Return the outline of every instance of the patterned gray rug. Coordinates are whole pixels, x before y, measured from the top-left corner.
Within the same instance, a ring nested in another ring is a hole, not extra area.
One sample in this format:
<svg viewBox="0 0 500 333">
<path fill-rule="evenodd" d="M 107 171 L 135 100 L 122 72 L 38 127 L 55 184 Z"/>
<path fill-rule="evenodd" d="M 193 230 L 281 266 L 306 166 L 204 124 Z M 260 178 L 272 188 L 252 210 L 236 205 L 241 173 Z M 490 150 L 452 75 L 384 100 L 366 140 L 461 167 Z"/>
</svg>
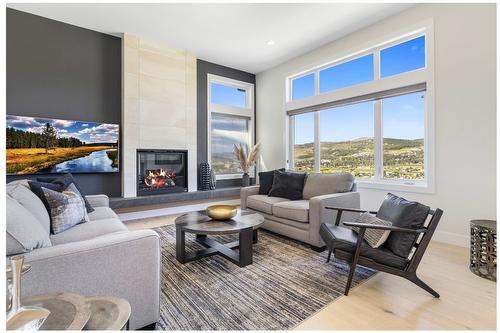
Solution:
<svg viewBox="0 0 500 333">
<path fill-rule="evenodd" d="M 160 302 L 160 318 L 156 330 L 284 330 L 292 328 L 343 294 L 348 272 L 346 264 L 335 259 L 326 265 L 327 250 L 320 254 L 301 243 L 261 230 L 259 234 L 259 242 L 254 245 L 253 264 L 243 268 L 237 266 L 220 256 L 214 256 L 182 265 L 175 258 L 175 226 L 167 226 L 154 229 L 160 236 L 162 256 L 162 276 Z M 353 287 L 371 276 L 375 273 L 366 268 L 358 268 L 353 281 Z M 201 245 L 195 243 L 193 235 L 186 234 L 186 251 L 202 249 Z M 216 238 L 227 242 L 237 239 L 231 235 Z"/>
</svg>

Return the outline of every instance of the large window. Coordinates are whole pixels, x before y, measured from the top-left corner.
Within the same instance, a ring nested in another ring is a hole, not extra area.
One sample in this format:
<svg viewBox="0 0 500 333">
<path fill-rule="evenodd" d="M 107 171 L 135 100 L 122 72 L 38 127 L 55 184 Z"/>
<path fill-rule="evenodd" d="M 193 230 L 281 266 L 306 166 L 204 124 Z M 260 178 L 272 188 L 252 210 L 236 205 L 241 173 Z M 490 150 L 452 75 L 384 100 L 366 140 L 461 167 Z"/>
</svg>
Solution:
<svg viewBox="0 0 500 333">
<path fill-rule="evenodd" d="M 287 83 L 292 89 L 285 105 L 290 122 L 289 168 L 310 172 L 351 172 L 362 186 L 402 189 L 409 185 L 420 191 L 432 191 L 433 149 L 433 95 L 432 38 L 432 23 L 426 27 L 387 42 L 382 42 L 359 53 L 288 78 Z"/>
<path fill-rule="evenodd" d="M 228 179 L 241 177 L 242 172 L 234 156 L 233 150 L 234 144 L 241 144 L 247 149 L 253 144 L 253 125 L 254 117 L 253 94 L 254 88 L 253 84 L 209 74 L 208 79 L 208 153 L 209 161 L 218 179 Z"/>
</svg>

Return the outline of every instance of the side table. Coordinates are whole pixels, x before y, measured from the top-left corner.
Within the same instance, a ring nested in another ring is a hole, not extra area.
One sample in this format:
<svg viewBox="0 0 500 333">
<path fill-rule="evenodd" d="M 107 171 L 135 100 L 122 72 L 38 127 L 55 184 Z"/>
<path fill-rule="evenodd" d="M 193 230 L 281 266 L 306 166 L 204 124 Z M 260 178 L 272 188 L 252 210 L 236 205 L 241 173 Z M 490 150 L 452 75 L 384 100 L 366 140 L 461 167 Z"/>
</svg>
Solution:
<svg viewBox="0 0 500 333">
<path fill-rule="evenodd" d="M 496 245 L 496 221 L 492 220 L 471 220 L 470 223 L 471 236 L 470 253 L 470 270 L 475 274 L 481 277 L 494 281 L 496 281 L 496 268 L 497 264 Z"/>
<path fill-rule="evenodd" d="M 52 294 L 35 296 L 26 298 L 21 301 L 23 305 L 35 305 L 49 310 L 50 314 L 40 328 L 40 330 L 116 330 L 129 329 L 129 320 L 131 313 L 131 308 L 129 302 L 118 297 L 108 296 L 84 297 L 76 294 L 66 293 L 60 293 L 58 294 Z"/>
</svg>

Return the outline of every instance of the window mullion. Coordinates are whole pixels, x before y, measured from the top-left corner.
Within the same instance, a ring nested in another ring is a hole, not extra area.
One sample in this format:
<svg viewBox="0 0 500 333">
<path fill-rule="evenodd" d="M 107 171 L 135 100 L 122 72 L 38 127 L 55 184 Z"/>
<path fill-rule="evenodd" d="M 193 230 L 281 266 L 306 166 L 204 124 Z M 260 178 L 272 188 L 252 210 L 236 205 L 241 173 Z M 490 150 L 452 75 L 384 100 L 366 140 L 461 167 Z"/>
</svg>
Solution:
<svg viewBox="0 0 500 333">
<path fill-rule="evenodd" d="M 374 102 L 374 164 L 375 170 L 374 179 L 379 180 L 383 179 L 383 148 L 382 125 L 382 103 L 380 99 Z"/>
<path fill-rule="evenodd" d="M 320 151 L 320 111 L 316 111 L 314 114 L 314 171 L 318 173 L 320 172 L 320 160 L 321 156 Z"/>
</svg>

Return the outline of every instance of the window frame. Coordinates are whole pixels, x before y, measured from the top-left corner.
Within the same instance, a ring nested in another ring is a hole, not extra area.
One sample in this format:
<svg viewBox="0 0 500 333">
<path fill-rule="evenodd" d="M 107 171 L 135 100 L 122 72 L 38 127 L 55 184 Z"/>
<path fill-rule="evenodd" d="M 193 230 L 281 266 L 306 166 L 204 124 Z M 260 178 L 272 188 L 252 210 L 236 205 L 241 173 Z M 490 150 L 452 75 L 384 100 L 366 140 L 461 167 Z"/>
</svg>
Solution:
<svg viewBox="0 0 500 333">
<path fill-rule="evenodd" d="M 212 164 L 211 146 L 212 140 L 212 114 L 218 114 L 224 116 L 230 116 L 244 118 L 248 119 L 248 143 L 250 147 L 254 144 L 255 134 L 254 136 L 255 122 L 254 84 L 209 73 L 207 75 L 207 160 L 209 164 Z M 211 87 L 212 83 L 219 84 L 239 89 L 244 89 L 246 92 L 246 105 L 244 108 L 235 106 L 213 103 L 211 101 Z M 243 174 L 241 171 L 240 173 L 226 174 L 216 174 L 216 180 L 231 179 L 241 179 Z M 250 173 L 251 178 L 255 176 L 255 166 Z"/>
<path fill-rule="evenodd" d="M 434 172 L 435 151 L 434 116 L 434 44 L 433 21 L 428 20 L 417 25 L 381 38 L 378 42 L 361 50 L 307 70 L 286 77 L 285 91 L 286 95 L 285 105 L 287 136 L 287 167 L 294 168 L 293 152 L 294 144 L 294 114 L 309 112 L 315 112 L 315 155 L 314 168 L 315 172 L 320 172 L 319 111 L 323 109 L 332 108 L 327 104 L 338 103 L 336 106 L 351 104 L 358 98 L 361 103 L 363 97 L 387 91 L 399 89 L 403 90 L 399 95 L 404 94 L 405 86 L 409 89 L 407 93 L 411 93 L 411 85 L 425 84 L 424 137 L 424 180 L 387 179 L 383 177 L 383 145 L 382 98 L 374 98 L 374 142 L 374 153 L 375 175 L 374 179 L 357 179 L 358 188 L 362 188 L 427 193 L 434 193 L 435 189 Z M 374 79 L 375 80 L 319 94 L 319 71 L 364 56 L 373 52 Z M 398 44 L 420 37 L 425 35 L 425 67 L 381 78 L 380 65 L 380 51 Z M 298 100 L 291 100 L 291 86 L 292 80 L 315 72 L 315 95 Z"/>
</svg>

